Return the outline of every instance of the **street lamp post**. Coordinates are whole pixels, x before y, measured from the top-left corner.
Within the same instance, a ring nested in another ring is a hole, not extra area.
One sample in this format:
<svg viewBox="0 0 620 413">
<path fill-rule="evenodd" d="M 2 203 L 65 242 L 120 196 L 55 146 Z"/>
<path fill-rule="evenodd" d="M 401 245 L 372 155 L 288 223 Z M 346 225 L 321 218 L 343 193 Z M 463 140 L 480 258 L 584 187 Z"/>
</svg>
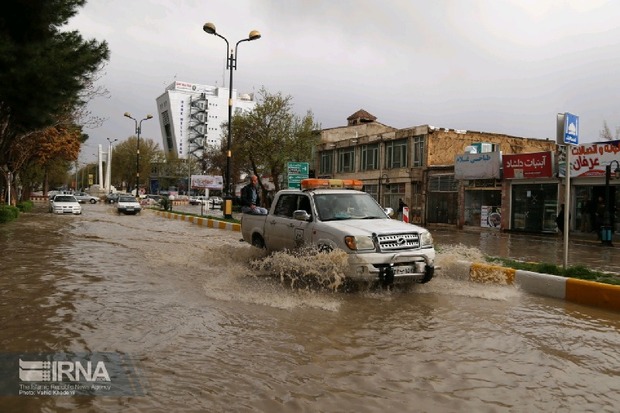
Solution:
<svg viewBox="0 0 620 413">
<path fill-rule="evenodd" d="M 257 30 L 252 30 L 249 34 L 248 38 L 240 40 L 236 43 L 234 50 L 230 48 L 228 40 L 217 32 L 214 24 L 208 22 L 203 25 L 203 29 L 206 33 L 214 35 L 221 38 L 226 42 L 227 52 L 227 70 L 229 70 L 229 89 L 228 112 L 228 122 L 227 153 L 224 206 L 224 216 L 227 218 L 232 218 L 232 200 L 233 196 L 232 185 L 231 147 L 232 129 L 232 111 L 233 69 L 236 70 L 237 51 L 238 45 L 242 42 L 260 39 L 261 35 Z"/>
<path fill-rule="evenodd" d="M 131 116 L 128 112 L 124 112 L 124 116 L 133 120 L 135 124 L 135 132 L 137 136 L 137 141 L 136 164 L 136 181 L 135 186 L 136 194 L 136 198 L 139 198 L 139 174 L 140 164 L 139 160 L 140 154 L 140 147 L 139 149 L 140 144 L 141 124 L 144 120 L 148 120 L 154 117 L 148 113 L 145 118 L 144 118 L 139 121 Z M 148 193 L 148 184 L 147 186 L 146 193 Z"/>
<path fill-rule="evenodd" d="M 603 225 L 601 229 L 601 240 L 604 245 L 612 246 L 612 237 L 613 231 L 611 219 L 614 209 L 610 201 L 610 182 L 612 166 L 615 162 L 616 168 L 614 171 L 614 176 L 616 179 L 620 178 L 620 163 L 616 160 L 612 160 L 605 168 L 605 207 Z"/>
<path fill-rule="evenodd" d="M 386 175 L 388 174 L 383 173 L 379 178 L 378 197 L 378 202 L 381 206 L 382 205 L 381 196 L 382 183 L 388 184 L 389 182 L 389 177 Z M 385 181 L 383 181 L 383 179 L 385 176 Z"/>
</svg>

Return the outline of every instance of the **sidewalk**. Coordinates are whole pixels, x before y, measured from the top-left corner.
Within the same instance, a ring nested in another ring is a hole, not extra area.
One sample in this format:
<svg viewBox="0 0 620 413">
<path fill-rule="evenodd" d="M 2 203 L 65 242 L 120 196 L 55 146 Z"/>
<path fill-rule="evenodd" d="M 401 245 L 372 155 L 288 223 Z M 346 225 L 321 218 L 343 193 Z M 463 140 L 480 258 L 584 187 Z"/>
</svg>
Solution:
<svg viewBox="0 0 620 413">
<path fill-rule="evenodd" d="M 564 240 L 562 234 L 534 234 L 490 231 L 482 229 L 470 229 L 456 230 L 452 227 L 437 225 L 432 225 L 428 227 L 437 245 L 460 244 L 470 247 L 479 249 L 482 253 L 489 256 L 510 258 L 517 260 L 533 262 L 543 262 L 563 266 L 564 260 Z M 603 245 L 597 238 L 595 233 L 570 232 L 569 236 L 567 253 L 569 266 L 582 265 L 597 270 L 618 273 L 620 269 L 620 234 L 613 234 L 613 246 Z"/>
</svg>

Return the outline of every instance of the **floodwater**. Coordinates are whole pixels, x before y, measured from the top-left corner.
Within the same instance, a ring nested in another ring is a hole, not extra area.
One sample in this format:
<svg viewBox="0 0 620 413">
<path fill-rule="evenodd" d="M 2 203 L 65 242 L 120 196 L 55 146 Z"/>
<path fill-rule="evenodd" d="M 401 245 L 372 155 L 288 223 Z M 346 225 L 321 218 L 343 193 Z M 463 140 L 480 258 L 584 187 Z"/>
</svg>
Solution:
<svg viewBox="0 0 620 413">
<path fill-rule="evenodd" d="M 263 253 L 239 241 L 240 233 L 200 227 L 185 222 L 160 218 L 148 210 L 137 216 L 118 216 L 110 205 L 85 205 L 83 216 L 54 216 L 40 210 L 0 227 L 0 349 L 3 353 L 108 352 L 123 354 L 134 359 L 145 393 L 133 396 L 0 396 L 0 411 L 177 412 L 373 412 L 396 411 L 419 412 L 491 412 L 572 411 L 617 412 L 620 401 L 620 314 L 525 294 L 510 286 L 472 284 L 443 270 L 428 284 L 390 291 L 334 292 L 331 287 L 342 258 L 336 252 L 328 257 L 263 257 Z M 439 262 L 478 256 L 483 252 L 470 247 L 442 242 Z M 299 283 L 304 274 L 321 282 Z"/>
</svg>

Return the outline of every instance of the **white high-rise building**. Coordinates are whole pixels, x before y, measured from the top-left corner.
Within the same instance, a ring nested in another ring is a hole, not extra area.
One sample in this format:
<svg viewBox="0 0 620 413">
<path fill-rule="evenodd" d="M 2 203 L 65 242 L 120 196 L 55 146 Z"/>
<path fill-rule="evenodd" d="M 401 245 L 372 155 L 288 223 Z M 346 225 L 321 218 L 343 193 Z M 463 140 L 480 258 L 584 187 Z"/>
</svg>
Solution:
<svg viewBox="0 0 620 413">
<path fill-rule="evenodd" d="M 167 87 L 165 92 L 156 99 L 163 142 L 164 152 L 175 152 L 181 160 L 191 157 L 202 159 L 203 150 L 209 147 L 220 147 L 222 140 L 222 123 L 228 122 L 228 107 L 229 89 L 227 88 L 176 81 Z M 233 88 L 233 115 L 243 111 L 251 111 L 256 104 L 252 95 L 245 94 L 237 95 L 237 91 Z"/>
</svg>

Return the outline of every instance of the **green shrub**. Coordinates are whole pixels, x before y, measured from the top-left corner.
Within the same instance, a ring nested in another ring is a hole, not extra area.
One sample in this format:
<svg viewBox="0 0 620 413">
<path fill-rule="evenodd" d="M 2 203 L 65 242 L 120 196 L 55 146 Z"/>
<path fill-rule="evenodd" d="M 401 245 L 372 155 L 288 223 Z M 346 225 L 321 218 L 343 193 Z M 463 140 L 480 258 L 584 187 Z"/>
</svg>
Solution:
<svg viewBox="0 0 620 413">
<path fill-rule="evenodd" d="M 0 223 L 4 223 L 9 222 L 18 218 L 19 214 L 19 209 L 16 207 L 11 206 L 7 205 L 0 205 Z"/>
<path fill-rule="evenodd" d="M 164 196 L 160 201 L 160 205 L 163 210 L 166 211 L 171 211 L 172 209 L 172 201 L 166 196 Z"/>
<path fill-rule="evenodd" d="M 33 210 L 34 206 L 34 205 L 33 201 L 27 200 L 28 201 L 23 201 L 17 204 L 17 208 L 22 212 L 30 212 Z"/>
</svg>

